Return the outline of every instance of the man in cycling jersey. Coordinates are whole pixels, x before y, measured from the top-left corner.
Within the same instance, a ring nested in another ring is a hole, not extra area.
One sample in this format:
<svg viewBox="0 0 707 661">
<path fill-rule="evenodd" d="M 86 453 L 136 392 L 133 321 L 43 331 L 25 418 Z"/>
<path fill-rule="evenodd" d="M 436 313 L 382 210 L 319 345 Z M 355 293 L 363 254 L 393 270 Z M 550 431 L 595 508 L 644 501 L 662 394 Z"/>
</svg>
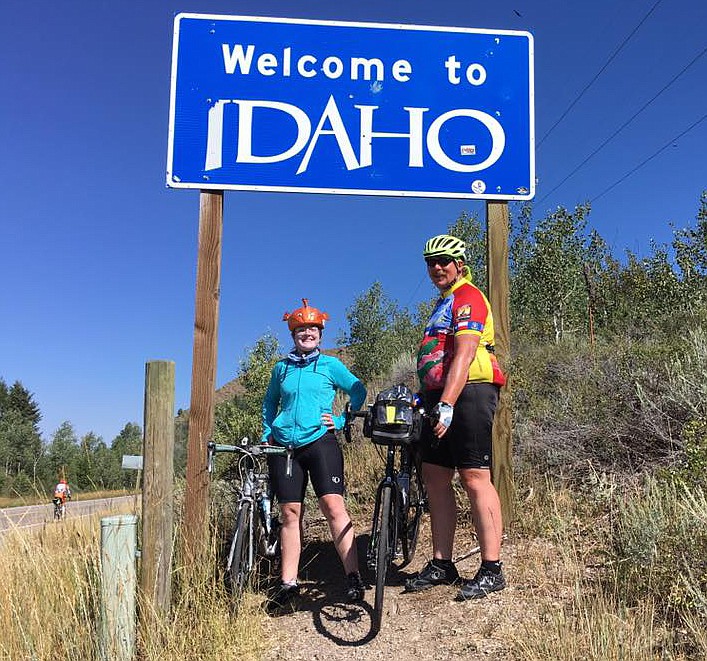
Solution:
<svg viewBox="0 0 707 661">
<path fill-rule="evenodd" d="M 433 414 L 433 422 L 422 429 L 423 477 L 427 487 L 432 528 L 433 558 L 421 571 L 406 582 L 406 591 L 422 591 L 437 585 L 458 583 L 459 575 L 452 560 L 457 511 L 452 481 L 456 470 L 468 497 L 481 552 L 481 567 L 471 580 L 464 581 L 457 596 L 459 600 L 482 598 L 506 586 L 500 559 L 502 524 L 500 500 L 491 479 L 492 445 L 492 426 L 500 388 L 506 382 L 494 354 L 493 319 L 488 301 L 482 292 L 471 283 L 469 268 L 464 265 L 465 245 L 463 241 L 450 235 L 432 237 L 426 244 L 423 253 L 430 279 L 441 293 L 427 325 L 419 350 L 417 367 L 425 409 Z"/>
</svg>

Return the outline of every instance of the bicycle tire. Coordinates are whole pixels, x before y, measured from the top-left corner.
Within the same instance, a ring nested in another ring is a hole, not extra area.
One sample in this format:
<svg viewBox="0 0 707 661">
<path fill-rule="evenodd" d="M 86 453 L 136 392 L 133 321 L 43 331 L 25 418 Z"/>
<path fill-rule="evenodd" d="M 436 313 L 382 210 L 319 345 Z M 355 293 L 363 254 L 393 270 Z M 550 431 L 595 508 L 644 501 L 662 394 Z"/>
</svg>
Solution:
<svg viewBox="0 0 707 661">
<path fill-rule="evenodd" d="M 375 594 L 374 598 L 373 621 L 374 628 L 377 632 L 381 626 L 383 611 L 383 601 L 388 568 L 391 562 L 395 547 L 395 526 L 396 520 L 393 514 L 393 487 L 389 483 L 381 488 L 381 504 L 376 537 Z"/>
<path fill-rule="evenodd" d="M 232 594 L 237 595 L 241 593 L 247 584 L 252 566 L 252 554 L 250 546 L 250 534 L 253 524 L 251 502 L 244 501 L 239 508 L 233 536 L 226 563 L 225 578 L 227 588 Z"/>
<path fill-rule="evenodd" d="M 424 511 L 425 501 L 425 492 L 423 483 L 414 462 L 412 462 L 410 468 L 410 475 L 408 495 L 402 508 L 401 517 L 401 528 L 400 532 L 403 560 L 401 567 L 407 565 L 414 559 L 419 533 L 422 515 Z"/>
</svg>

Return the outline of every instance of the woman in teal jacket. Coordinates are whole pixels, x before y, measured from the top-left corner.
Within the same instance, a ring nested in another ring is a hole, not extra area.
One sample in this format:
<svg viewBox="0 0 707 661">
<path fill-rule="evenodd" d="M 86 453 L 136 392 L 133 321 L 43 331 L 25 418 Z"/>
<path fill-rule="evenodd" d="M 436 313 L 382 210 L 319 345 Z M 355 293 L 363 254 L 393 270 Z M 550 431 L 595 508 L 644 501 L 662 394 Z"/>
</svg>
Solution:
<svg viewBox="0 0 707 661">
<path fill-rule="evenodd" d="M 350 602 L 362 601 L 365 589 L 359 574 L 354 529 L 344 503 L 344 465 L 342 452 L 333 431 L 344 426 L 344 415 L 334 416 L 332 407 L 336 391 L 341 390 L 348 394 L 353 409 L 358 410 L 366 399 L 366 388 L 337 358 L 321 354 L 319 350 L 323 328 L 328 315 L 308 305 L 307 299 L 302 299 L 304 306 L 285 316 L 295 345 L 289 355 L 274 366 L 263 404 L 263 442 L 280 444 L 292 449 L 292 475 L 286 475 L 287 458 L 279 456 L 268 457 L 271 481 L 281 509 L 281 586 L 268 602 L 268 610 L 278 610 L 293 603 L 299 592 L 297 578 L 301 547 L 300 523 L 307 484 L 311 481 L 321 511 L 327 520 L 334 544 L 346 573 L 346 599 Z"/>
</svg>

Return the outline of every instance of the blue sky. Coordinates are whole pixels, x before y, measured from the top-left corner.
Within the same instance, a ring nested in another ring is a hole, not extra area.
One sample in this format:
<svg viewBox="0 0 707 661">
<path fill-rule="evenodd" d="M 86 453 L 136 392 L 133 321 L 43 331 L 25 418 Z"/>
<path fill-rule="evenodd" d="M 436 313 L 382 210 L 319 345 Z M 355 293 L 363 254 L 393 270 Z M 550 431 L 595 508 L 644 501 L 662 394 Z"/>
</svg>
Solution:
<svg viewBox="0 0 707 661">
<path fill-rule="evenodd" d="M 700 193 L 707 185 L 707 120 L 675 139 L 704 115 L 707 57 L 701 57 L 613 139 L 559 188 L 551 190 L 679 74 L 706 46 L 707 3 L 692 0 L 573 3 L 562 0 L 475 2 L 468 0 L 410 3 L 364 0 L 345 4 L 317 0 L 201 3 L 4 0 L 0 16 L 0 257 L 3 277 L 0 292 L 0 377 L 9 383 L 19 380 L 33 392 L 43 414 L 41 428 L 47 441 L 63 420 L 70 420 L 80 435 L 92 430 L 110 443 L 126 422 L 143 422 L 144 362 L 157 358 L 176 361 L 176 409 L 189 407 L 199 203 L 198 191 L 166 189 L 165 178 L 173 16 L 186 12 L 450 26 L 531 31 L 535 39 L 536 164 L 538 183 L 534 215 L 592 199 L 590 222 L 620 255 L 624 249 L 647 252 L 651 240 L 670 241 L 670 222 L 679 228 L 693 222 Z M 304 296 L 333 316 L 324 343 L 333 347 L 349 305 L 376 280 L 403 306 L 432 296 L 418 255 L 426 238 L 443 230 L 463 211 L 484 213 L 480 201 L 228 191 L 225 195 L 224 234 L 217 386 L 232 378 L 248 348 L 268 329 L 288 343 L 281 316 Z M 669 143 L 669 147 L 607 193 L 607 189 Z"/>
</svg>

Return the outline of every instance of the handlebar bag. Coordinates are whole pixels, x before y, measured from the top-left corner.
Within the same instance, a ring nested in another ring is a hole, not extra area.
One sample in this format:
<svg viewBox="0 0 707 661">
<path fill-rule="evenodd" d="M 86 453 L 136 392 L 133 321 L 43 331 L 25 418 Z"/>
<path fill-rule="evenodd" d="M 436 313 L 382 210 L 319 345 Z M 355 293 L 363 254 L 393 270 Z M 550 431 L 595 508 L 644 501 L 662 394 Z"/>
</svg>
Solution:
<svg viewBox="0 0 707 661">
<path fill-rule="evenodd" d="M 371 408 L 370 431 L 370 436 L 373 442 L 379 444 L 409 444 L 419 439 L 420 427 L 420 413 L 414 407 L 414 395 L 408 387 L 401 383 L 377 394 L 375 402 Z"/>
</svg>

